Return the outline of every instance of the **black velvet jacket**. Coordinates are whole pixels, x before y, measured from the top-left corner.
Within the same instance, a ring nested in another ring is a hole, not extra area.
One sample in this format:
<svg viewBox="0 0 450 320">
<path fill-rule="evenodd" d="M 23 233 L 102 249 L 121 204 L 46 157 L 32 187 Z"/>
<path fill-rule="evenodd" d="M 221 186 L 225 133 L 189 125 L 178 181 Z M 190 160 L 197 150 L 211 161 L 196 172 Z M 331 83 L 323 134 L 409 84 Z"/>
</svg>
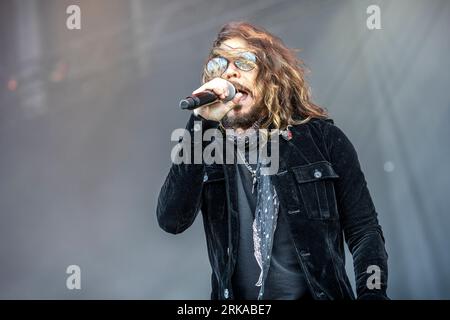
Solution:
<svg viewBox="0 0 450 320">
<path fill-rule="evenodd" d="M 307 284 L 314 299 L 351 299 L 355 298 L 345 270 L 344 238 L 353 257 L 357 295 L 358 299 L 386 299 L 387 277 L 387 257 L 382 230 L 354 147 L 344 133 L 329 119 L 313 119 L 308 122 L 291 128 L 292 140 L 279 139 L 279 150 L 280 160 L 278 173 L 272 177 L 280 202 L 280 214 L 285 215 L 290 227 L 290 232 L 300 265 L 306 276 Z M 207 243 L 208 254 L 212 269 L 212 286 L 211 299 L 234 299 L 231 280 L 237 256 L 239 224 L 237 203 L 235 166 L 227 164 L 173 164 L 158 197 L 157 216 L 160 227 L 166 231 L 175 234 L 182 232 L 192 225 L 201 208 Z M 187 127 L 191 135 L 194 131 L 194 121 L 202 121 L 203 130 L 216 127 L 219 123 L 191 115 Z M 371 276 L 370 265 L 376 265 L 380 269 L 381 287 L 367 286 Z"/>
</svg>

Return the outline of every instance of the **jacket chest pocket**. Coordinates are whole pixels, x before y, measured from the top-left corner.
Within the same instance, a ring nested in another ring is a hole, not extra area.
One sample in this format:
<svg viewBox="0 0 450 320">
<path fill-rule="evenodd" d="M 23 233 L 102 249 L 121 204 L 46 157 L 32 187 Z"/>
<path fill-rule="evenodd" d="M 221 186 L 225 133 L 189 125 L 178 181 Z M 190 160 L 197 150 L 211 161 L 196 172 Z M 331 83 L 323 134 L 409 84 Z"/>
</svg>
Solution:
<svg viewBox="0 0 450 320">
<path fill-rule="evenodd" d="M 297 195 L 305 210 L 309 219 L 337 219 L 339 218 L 334 187 L 334 183 L 339 177 L 334 170 L 331 164 L 326 161 L 321 161 L 310 164 L 291 168 L 296 182 Z"/>
</svg>

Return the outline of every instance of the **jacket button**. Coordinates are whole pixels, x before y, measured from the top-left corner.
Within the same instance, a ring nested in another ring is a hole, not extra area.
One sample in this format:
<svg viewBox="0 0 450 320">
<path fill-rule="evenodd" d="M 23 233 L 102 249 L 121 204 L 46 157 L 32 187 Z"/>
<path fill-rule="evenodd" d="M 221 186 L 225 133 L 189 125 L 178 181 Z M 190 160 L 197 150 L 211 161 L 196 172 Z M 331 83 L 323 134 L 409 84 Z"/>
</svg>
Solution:
<svg viewBox="0 0 450 320">
<path fill-rule="evenodd" d="M 205 173 L 203 178 L 203 182 L 206 182 L 208 180 L 208 176 L 206 172 Z"/>
<path fill-rule="evenodd" d="M 314 172 L 314 177 L 316 178 L 320 178 L 322 175 L 321 171 L 320 171 L 316 169 Z"/>
<path fill-rule="evenodd" d="M 225 299 L 228 299 L 229 295 L 229 290 L 227 289 L 224 290 L 224 295 Z"/>
</svg>

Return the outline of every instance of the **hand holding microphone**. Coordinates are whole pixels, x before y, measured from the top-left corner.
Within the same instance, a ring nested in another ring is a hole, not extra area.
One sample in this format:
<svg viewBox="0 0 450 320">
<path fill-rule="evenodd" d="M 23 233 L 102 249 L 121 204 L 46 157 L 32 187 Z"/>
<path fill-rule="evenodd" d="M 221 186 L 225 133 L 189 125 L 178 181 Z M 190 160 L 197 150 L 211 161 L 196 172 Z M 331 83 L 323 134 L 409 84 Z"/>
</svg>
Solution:
<svg viewBox="0 0 450 320">
<path fill-rule="evenodd" d="M 180 108 L 187 110 L 194 110 L 194 114 L 199 115 L 206 119 L 217 121 L 220 121 L 239 101 L 243 93 L 237 92 L 233 84 L 222 78 L 214 78 L 214 79 L 206 83 L 192 93 L 192 95 L 180 101 Z"/>
</svg>

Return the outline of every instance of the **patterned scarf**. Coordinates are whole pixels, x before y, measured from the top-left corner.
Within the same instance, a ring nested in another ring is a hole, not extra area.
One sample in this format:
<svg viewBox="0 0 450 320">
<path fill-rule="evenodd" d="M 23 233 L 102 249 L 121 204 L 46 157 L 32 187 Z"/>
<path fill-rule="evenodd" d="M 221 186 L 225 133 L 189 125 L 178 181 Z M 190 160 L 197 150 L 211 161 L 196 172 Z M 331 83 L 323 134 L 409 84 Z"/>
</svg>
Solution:
<svg viewBox="0 0 450 320">
<path fill-rule="evenodd" d="M 254 255 L 261 270 L 259 278 L 255 286 L 261 286 L 258 299 L 262 298 L 264 291 L 264 285 L 269 269 L 274 235 L 277 223 L 279 204 L 276 192 L 271 180 L 271 176 L 261 174 L 260 165 L 258 165 L 257 174 L 257 200 L 255 216 L 253 224 Z"/>
</svg>

